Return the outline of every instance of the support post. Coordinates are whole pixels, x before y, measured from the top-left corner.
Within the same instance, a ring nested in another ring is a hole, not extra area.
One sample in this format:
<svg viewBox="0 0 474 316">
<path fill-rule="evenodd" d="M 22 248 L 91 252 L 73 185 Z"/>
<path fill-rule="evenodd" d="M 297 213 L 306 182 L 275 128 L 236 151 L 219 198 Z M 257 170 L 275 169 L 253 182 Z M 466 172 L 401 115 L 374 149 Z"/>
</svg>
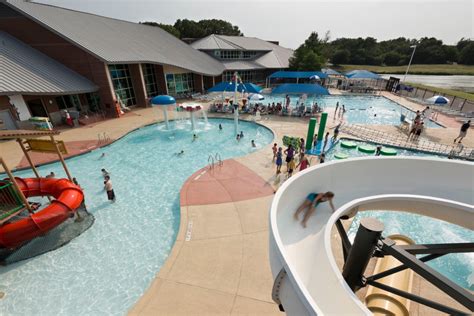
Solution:
<svg viewBox="0 0 474 316">
<path fill-rule="evenodd" d="M 363 279 L 363 275 L 379 241 L 384 227 L 383 223 L 374 218 L 362 218 L 352 246 L 349 252 L 347 260 L 344 265 L 342 274 L 349 287 L 355 292 L 364 285 Z"/>
<path fill-rule="evenodd" d="M 239 118 L 238 109 L 239 111 L 237 100 L 238 82 L 238 73 L 236 72 L 234 73 L 235 81 L 234 79 L 235 84 L 234 95 L 234 100 L 233 104 L 234 110 L 234 134 L 235 136 L 238 132 L 238 116 Z"/>
<path fill-rule="evenodd" d="M 459 111 L 462 112 L 463 109 L 467 100 L 468 99 L 464 99 L 464 101 L 462 105 L 463 106 L 461 106 Z"/>
<path fill-rule="evenodd" d="M 316 126 L 317 122 L 316 118 L 311 118 L 309 122 L 307 135 L 305 147 L 306 150 L 311 150 L 313 143 L 313 139 L 314 133 Z"/>
<path fill-rule="evenodd" d="M 0 157 L 0 162 L 3 167 L 4 170 L 7 174 L 11 181 L 13 185 L 17 191 L 22 201 L 27 209 L 30 213 L 33 213 L 33 210 L 32 210 L 30 205 L 17 183 L 16 180 L 8 167 L 4 161 L 3 158 Z"/>
<path fill-rule="evenodd" d="M 26 158 L 29 163 L 29 164 L 37 178 L 40 178 L 40 176 L 35 166 L 32 161 L 30 156 L 24 145 L 22 141 L 23 140 L 19 138 L 17 141 L 19 144 Z"/>
<path fill-rule="evenodd" d="M 59 145 L 58 147 L 56 140 L 53 138 L 55 137 L 51 135 L 50 138 L 54 145 L 60 161 L 65 171 L 68 178 L 72 183 L 73 179 L 70 173 L 64 160 L 64 158 L 61 152 L 60 153 Z"/>
<path fill-rule="evenodd" d="M 320 123 L 318 133 L 318 142 L 323 140 L 325 128 L 326 126 L 327 118 L 328 114 L 325 112 L 321 114 L 321 116 Z"/>
</svg>

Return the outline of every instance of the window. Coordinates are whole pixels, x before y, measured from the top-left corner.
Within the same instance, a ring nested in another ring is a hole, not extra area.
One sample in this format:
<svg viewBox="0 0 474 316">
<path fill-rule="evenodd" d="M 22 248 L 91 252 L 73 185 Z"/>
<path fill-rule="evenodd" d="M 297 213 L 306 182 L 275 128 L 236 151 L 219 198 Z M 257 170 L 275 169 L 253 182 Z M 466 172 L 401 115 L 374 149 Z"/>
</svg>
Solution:
<svg viewBox="0 0 474 316">
<path fill-rule="evenodd" d="M 218 50 L 214 51 L 214 56 L 224 60 L 241 59 L 251 59 L 257 56 L 257 51 L 248 51 L 228 50 L 223 50 L 219 51 Z"/>
<path fill-rule="evenodd" d="M 147 97 L 150 98 L 155 96 L 159 94 L 159 91 L 156 78 L 154 69 L 154 65 L 150 64 L 142 64 L 142 69 L 144 80 L 146 92 Z"/>
<path fill-rule="evenodd" d="M 166 79 L 168 90 L 168 94 L 174 96 L 179 96 L 184 94 L 188 94 L 194 92 L 194 82 L 193 73 L 184 73 L 180 74 L 166 74 Z"/>
<path fill-rule="evenodd" d="M 244 71 L 238 71 L 238 74 L 243 82 L 246 83 L 254 83 L 261 82 L 265 81 L 264 75 L 262 71 L 256 70 L 246 70 Z M 223 81 L 227 81 L 228 82 L 232 81 L 233 75 L 235 71 L 225 71 L 223 74 Z"/>
<path fill-rule="evenodd" d="M 88 93 L 84 96 L 86 96 L 86 100 L 88 104 L 88 109 L 93 112 L 95 112 L 98 110 L 99 110 L 100 101 L 100 97 L 98 93 L 94 92 L 95 93 Z"/>
<path fill-rule="evenodd" d="M 59 96 L 55 98 L 56 102 L 58 106 L 59 110 L 63 110 L 73 108 L 77 109 L 81 109 L 81 104 L 78 96 L 76 95 L 66 95 L 64 96 Z"/>
<path fill-rule="evenodd" d="M 122 102 L 126 106 L 136 105 L 136 101 L 128 65 L 124 64 L 115 64 L 113 65 L 109 65 L 109 69 L 114 89 L 117 96 Z"/>
</svg>

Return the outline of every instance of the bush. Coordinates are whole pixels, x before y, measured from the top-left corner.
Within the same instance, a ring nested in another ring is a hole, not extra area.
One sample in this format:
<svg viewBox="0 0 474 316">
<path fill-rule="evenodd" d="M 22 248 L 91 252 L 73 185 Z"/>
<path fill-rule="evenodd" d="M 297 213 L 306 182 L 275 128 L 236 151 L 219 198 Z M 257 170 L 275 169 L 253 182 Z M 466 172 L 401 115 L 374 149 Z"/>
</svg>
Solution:
<svg viewBox="0 0 474 316">
<path fill-rule="evenodd" d="M 331 62 L 336 65 L 345 64 L 346 64 L 349 62 L 350 58 L 350 52 L 346 49 L 339 49 L 341 50 L 337 50 L 333 55 L 331 59 Z"/>
<path fill-rule="evenodd" d="M 459 55 L 459 63 L 467 65 L 474 65 L 474 42 L 471 42 L 465 46 L 464 47 L 461 51 Z"/>
</svg>

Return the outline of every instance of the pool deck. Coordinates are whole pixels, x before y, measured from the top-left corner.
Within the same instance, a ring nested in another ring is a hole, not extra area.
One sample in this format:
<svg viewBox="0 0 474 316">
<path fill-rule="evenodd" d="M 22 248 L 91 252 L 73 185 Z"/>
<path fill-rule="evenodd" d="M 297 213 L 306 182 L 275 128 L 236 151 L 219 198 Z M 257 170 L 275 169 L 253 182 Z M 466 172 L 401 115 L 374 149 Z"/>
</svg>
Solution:
<svg viewBox="0 0 474 316">
<path fill-rule="evenodd" d="M 167 260 L 146 292 L 130 311 L 130 315 L 180 314 L 261 315 L 282 315 L 271 299 L 272 277 L 269 266 L 268 249 L 268 211 L 273 197 L 275 168 L 272 162 L 271 143 L 260 150 L 245 156 L 224 161 L 223 166 L 215 166 L 212 170 L 200 169 L 188 179 L 181 189 L 181 222 L 177 240 Z M 102 146 L 98 141 L 98 135 L 105 132 L 110 141 L 117 140 L 136 128 L 162 120 L 162 112 L 149 108 L 135 110 L 119 119 L 113 119 L 79 128 L 65 130 L 57 138 L 65 141 L 71 155 L 84 153 Z M 263 116 L 259 123 L 273 130 L 276 142 L 280 147 L 283 134 L 306 138 L 308 119 L 274 116 Z M 427 129 L 426 137 L 450 145 L 458 133 L 460 124 L 440 115 L 443 124 L 450 127 L 443 129 Z M 24 166 L 24 157 L 18 145 L 14 141 L 0 142 L 0 153 L 11 167 Z M 387 93 L 382 94 L 414 110 L 424 107 Z M 471 130 L 463 143 L 468 146 L 474 146 L 474 134 Z M 399 132 L 395 126 L 374 126 L 374 128 L 395 133 Z M 333 127 L 339 122 L 329 113 L 328 126 Z M 39 153 L 35 161 L 47 162 L 52 159 Z M 243 115 L 243 119 L 251 117 Z"/>
</svg>

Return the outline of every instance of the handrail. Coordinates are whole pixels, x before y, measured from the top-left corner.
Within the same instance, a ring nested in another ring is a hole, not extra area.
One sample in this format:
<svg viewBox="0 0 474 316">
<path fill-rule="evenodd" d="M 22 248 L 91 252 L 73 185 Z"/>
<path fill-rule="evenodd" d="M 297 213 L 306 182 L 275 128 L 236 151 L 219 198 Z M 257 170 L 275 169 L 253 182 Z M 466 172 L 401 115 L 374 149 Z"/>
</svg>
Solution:
<svg viewBox="0 0 474 316">
<path fill-rule="evenodd" d="M 218 163 L 219 166 L 222 166 L 223 164 L 223 160 L 222 162 L 221 155 L 218 153 L 215 154 L 215 159 Z"/>
<path fill-rule="evenodd" d="M 213 169 L 214 167 L 214 165 L 215 161 L 213 156 L 211 155 L 213 154 L 209 155 L 208 159 L 209 169 Z"/>
</svg>

